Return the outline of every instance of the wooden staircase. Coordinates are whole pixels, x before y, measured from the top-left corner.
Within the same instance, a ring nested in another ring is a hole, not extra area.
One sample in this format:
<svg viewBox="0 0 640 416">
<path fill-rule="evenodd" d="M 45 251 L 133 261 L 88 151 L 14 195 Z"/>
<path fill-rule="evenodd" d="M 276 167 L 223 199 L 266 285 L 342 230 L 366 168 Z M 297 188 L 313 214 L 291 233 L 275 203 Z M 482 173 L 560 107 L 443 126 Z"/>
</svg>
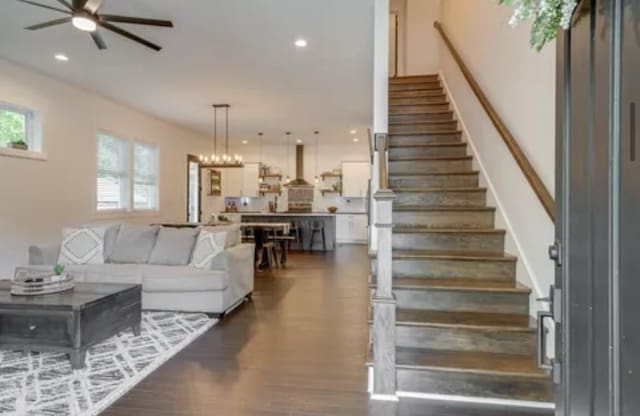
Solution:
<svg viewBox="0 0 640 416">
<path fill-rule="evenodd" d="M 553 402 L 550 374 L 537 368 L 535 322 L 529 316 L 530 289 L 515 282 L 516 258 L 505 253 L 505 231 L 494 227 L 495 209 L 486 206 L 486 189 L 479 186 L 479 173 L 473 170 L 473 162 L 437 75 L 391 78 L 389 86 L 389 183 L 394 193 L 392 248 L 393 293 L 396 299 L 396 366 L 398 391 L 532 402 Z M 375 288 L 376 261 L 373 261 L 371 287 Z"/>
</svg>

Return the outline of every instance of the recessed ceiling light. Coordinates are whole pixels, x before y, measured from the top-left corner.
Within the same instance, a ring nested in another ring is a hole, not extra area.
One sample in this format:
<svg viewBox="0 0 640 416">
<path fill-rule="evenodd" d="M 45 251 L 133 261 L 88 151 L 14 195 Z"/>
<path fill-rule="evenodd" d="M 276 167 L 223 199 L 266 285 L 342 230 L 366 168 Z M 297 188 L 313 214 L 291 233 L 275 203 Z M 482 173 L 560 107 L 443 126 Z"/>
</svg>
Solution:
<svg viewBox="0 0 640 416">
<path fill-rule="evenodd" d="M 76 12 L 72 18 L 72 22 L 73 26 L 82 31 L 91 32 L 95 32 L 97 28 L 97 23 L 95 18 L 86 12 L 82 11 L 83 12 Z"/>
<path fill-rule="evenodd" d="M 355 142 L 359 142 L 359 138 L 353 138 L 354 143 Z"/>
<path fill-rule="evenodd" d="M 351 130 L 350 133 L 353 134 L 357 134 L 357 130 Z"/>
<path fill-rule="evenodd" d="M 248 144 L 248 140 L 242 140 L 242 144 L 244 145 Z"/>
<path fill-rule="evenodd" d="M 55 57 L 56 60 L 65 62 L 68 61 L 69 61 L 69 59 L 66 55 L 62 54 L 56 54 Z"/>
<path fill-rule="evenodd" d="M 295 46 L 299 48 L 303 48 L 307 47 L 308 44 L 306 40 L 302 38 L 298 38 L 295 42 Z"/>
<path fill-rule="evenodd" d="M 300 139 L 298 139 L 297 138 L 296 143 L 300 144 L 304 142 Z"/>
</svg>

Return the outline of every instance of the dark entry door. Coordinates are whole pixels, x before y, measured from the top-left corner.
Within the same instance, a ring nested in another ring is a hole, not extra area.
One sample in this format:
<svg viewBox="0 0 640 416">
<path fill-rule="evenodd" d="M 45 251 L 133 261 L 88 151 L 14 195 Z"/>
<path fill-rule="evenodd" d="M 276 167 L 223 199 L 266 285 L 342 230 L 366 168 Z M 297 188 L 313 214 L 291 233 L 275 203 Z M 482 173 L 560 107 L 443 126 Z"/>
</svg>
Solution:
<svg viewBox="0 0 640 416">
<path fill-rule="evenodd" d="M 554 251 L 557 263 L 555 300 L 556 316 L 556 363 L 553 377 L 557 383 L 557 416 L 640 416 L 640 159 L 636 149 L 637 106 L 640 99 L 640 24 L 640 0 L 583 0 L 576 11 L 573 28 L 558 39 L 557 184 L 556 188 L 558 212 L 556 228 L 557 246 Z"/>
</svg>

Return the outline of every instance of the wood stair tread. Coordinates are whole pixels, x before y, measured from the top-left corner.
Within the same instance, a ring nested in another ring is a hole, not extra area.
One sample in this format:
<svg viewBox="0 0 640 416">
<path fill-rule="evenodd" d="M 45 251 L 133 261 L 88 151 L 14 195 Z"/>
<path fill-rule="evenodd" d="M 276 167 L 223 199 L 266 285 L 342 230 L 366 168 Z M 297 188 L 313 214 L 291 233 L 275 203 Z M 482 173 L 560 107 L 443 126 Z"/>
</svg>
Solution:
<svg viewBox="0 0 640 416">
<path fill-rule="evenodd" d="M 485 207 L 463 206 L 399 206 L 393 208 L 393 212 L 437 212 L 444 211 L 467 212 L 495 212 L 497 208 L 493 207 Z"/>
<path fill-rule="evenodd" d="M 426 126 L 446 124 L 458 123 L 459 120 L 453 119 L 451 120 L 413 120 L 393 121 L 389 122 L 389 126 Z M 396 115 L 411 114 L 411 115 L 420 114 L 420 112 L 408 112 L 404 113 L 389 113 L 390 116 Z M 440 104 L 424 104 L 424 106 L 433 105 L 442 105 Z"/>
<path fill-rule="evenodd" d="M 394 158 L 390 157 L 388 162 L 401 162 L 424 161 L 451 161 L 472 160 L 473 156 L 468 155 L 466 156 L 431 156 L 408 158 Z"/>
<path fill-rule="evenodd" d="M 536 331 L 536 324 L 535 319 L 529 316 L 497 313 L 431 310 L 409 309 L 398 308 L 396 311 L 396 325 L 401 326 L 432 327 L 491 330 L 527 333 L 531 333 Z M 369 324 L 373 324 L 373 309 L 370 307 L 368 320 Z"/>
<path fill-rule="evenodd" d="M 448 279 L 416 278 L 394 277 L 392 283 L 394 289 L 436 290 L 457 291 L 487 292 L 496 293 L 519 293 L 528 294 L 532 291 L 528 287 L 524 286 L 517 282 L 508 280 L 462 279 Z M 376 276 L 370 276 L 370 287 L 376 287 Z"/>
<path fill-rule="evenodd" d="M 439 76 L 436 72 L 432 74 L 410 75 L 401 75 L 390 77 L 389 76 L 389 81 L 398 81 L 418 79 L 423 79 L 427 78 L 436 80 L 439 79 Z"/>
<path fill-rule="evenodd" d="M 508 354 L 470 351 L 456 351 L 401 347 L 396 347 L 396 368 L 420 370 L 434 370 L 493 375 L 503 375 L 552 380 L 548 371 L 538 368 L 534 357 Z M 373 352 L 370 344 L 366 364 L 370 366 L 373 361 Z"/>
<path fill-rule="evenodd" d="M 538 368 L 534 357 L 521 356 L 508 354 L 466 351 L 431 350 L 425 349 L 398 347 L 396 351 L 396 367 L 419 369 L 435 369 L 498 375 L 503 374 L 550 379 L 550 375 L 544 370 Z"/>
<path fill-rule="evenodd" d="M 535 332 L 535 320 L 529 316 L 521 315 L 477 312 L 439 311 L 408 309 L 396 309 L 396 322 L 400 325 L 411 325 L 448 326 L 467 328 L 494 329 L 505 331 Z"/>
<path fill-rule="evenodd" d="M 512 262 L 516 261 L 516 257 L 505 253 L 501 254 L 496 254 L 480 252 L 481 253 L 470 251 L 460 252 L 429 250 L 394 250 L 392 253 L 392 259 L 421 259 L 425 258 L 432 259 L 472 260 L 505 261 Z"/>
<path fill-rule="evenodd" d="M 410 187 L 412 188 L 404 187 L 394 187 L 391 189 L 395 192 L 414 193 L 442 192 L 486 192 L 487 188 L 483 187 L 430 187 L 420 188 Z M 389 176 L 395 176 L 394 174 Z"/>
<path fill-rule="evenodd" d="M 479 175 L 479 171 L 473 170 L 461 170 L 463 171 L 433 172 L 428 172 L 418 173 L 420 172 L 412 173 L 396 173 L 389 175 L 395 178 L 404 178 L 432 176 L 445 176 L 468 175 Z"/>
<path fill-rule="evenodd" d="M 404 233 L 451 233 L 480 234 L 505 234 L 505 229 L 487 228 L 436 228 L 427 226 L 415 225 L 393 225 L 393 232 Z"/>
<path fill-rule="evenodd" d="M 393 149 L 418 148 L 416 149 L 425 148 L 437 148 L 460 147 L 466 147 L 468 143 L 464 142 L 457 143 L 434 143 L 412 144 L 390 144 L 388 148 Z"/>
<path fill-rule="evenodd" d="M 431 102 L 428 102 L 424 103 L 391 103 L 390 102 L 389 107 L 395 107 L 414 106 L 425 106 L 433 104 L 435 104 Z M 442 98 L 446 104 L 446 94 L 442 93 L 443 94 L 432 95 L 428 97 L 430 98 Z M 445 112 L 451 112 L 451 110 L 449 110 Z M 417 98 L 415 97 L 409 97 L 412 98 Z M 434 103 L 437 104 L 441 104 L 439 103 Z M 398 99 L 397 97 L 394 99 Z M 420 97 L 423 98 L 425 97 Z M 390 98 L 393 99 L 395 98 Z"/>
<path fill-rule="evenodd" d="M 462 130 L 441 130 L 443 131 L 431 132 L 408 132 L 396 133 L 398 132 L 391 133 L 390 132 L 388 136 L 392 139 L 397 136 L 411 136 L 418 135 L 422 136 L 443 135 L 457 135 L 462 134 Z"/>
</svg>

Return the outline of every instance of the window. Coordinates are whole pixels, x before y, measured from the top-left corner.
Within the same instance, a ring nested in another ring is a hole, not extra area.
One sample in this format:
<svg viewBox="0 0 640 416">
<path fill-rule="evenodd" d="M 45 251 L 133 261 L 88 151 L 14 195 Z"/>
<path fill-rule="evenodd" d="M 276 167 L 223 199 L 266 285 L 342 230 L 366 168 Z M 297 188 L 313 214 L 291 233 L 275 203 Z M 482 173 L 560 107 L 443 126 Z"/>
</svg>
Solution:
<svg viewBox="0 0 640 416">
<path fill-rule="evenodd" d="M 134 146 L 134 190 L 133 195 L 134 205 L 134 209 L 143 210 L 156 209 L 158 205 L 158 154 L 156 146 L 144 145 L 136 143 Z"/>
<path fill-rule="evenodd" d="M 97 211 L 120 210 L 149 210 L 158 209 L 158 150 L 156 146 L 136 143 L 107 134 L 99 134 L 97 145 Z"/>
<path fill-rule="evenodd" d="M 17 107 L 10 104 L 0 103 L 0 148 L 11 148 L 19 150 L 23 150 L 40 151 L 39 130 L 37 124 L 37 117 L 33 111 Z"/>
</svg>

